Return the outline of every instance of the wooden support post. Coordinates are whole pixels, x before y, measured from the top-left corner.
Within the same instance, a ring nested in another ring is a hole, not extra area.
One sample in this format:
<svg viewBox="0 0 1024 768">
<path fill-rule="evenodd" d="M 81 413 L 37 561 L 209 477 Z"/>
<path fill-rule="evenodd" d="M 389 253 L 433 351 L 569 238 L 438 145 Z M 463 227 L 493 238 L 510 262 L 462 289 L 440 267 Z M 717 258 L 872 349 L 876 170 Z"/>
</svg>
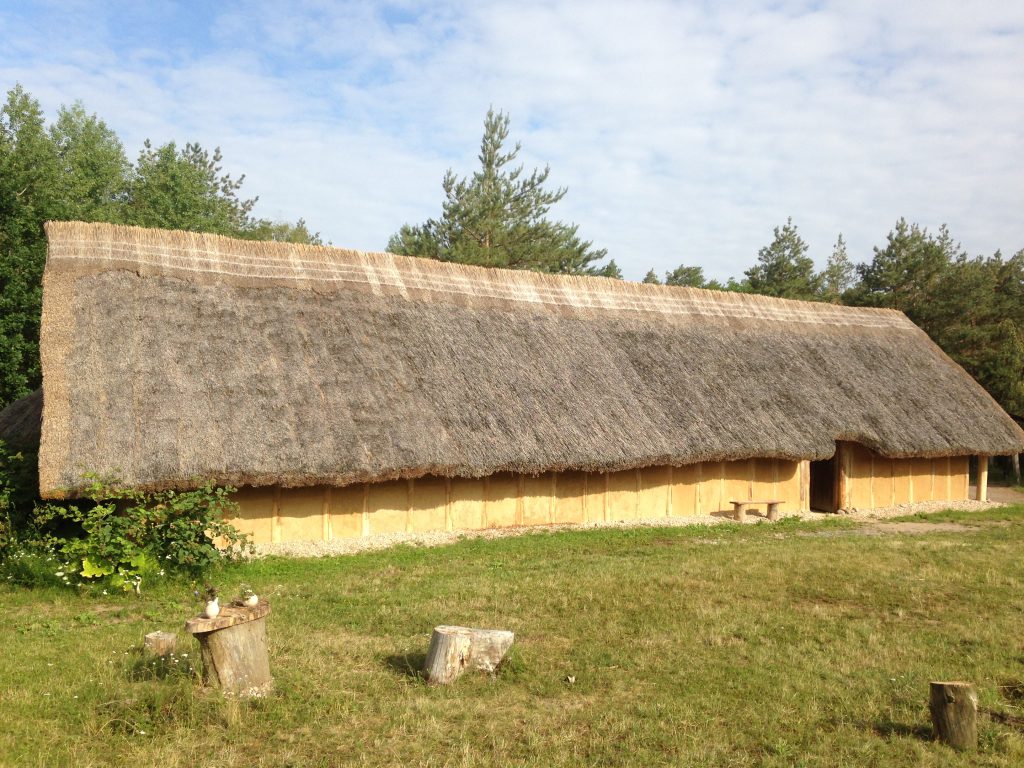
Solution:
<svg viewBox="0 0 1024 768">
<path fill-rule="evenodd" d="M 361 536 L 366 537 L 370 535 L 369 508 L 368 504 L 369 496 L 369 483 L 364 483 L 363 488 L 361 518 Z"/>
<path fill-rule="evenodd" d="M 702 463 L 697 463 L 694 475 L 694 481 L 695 485 L 694 494 L 694 514 L 699 516 L 703 514 L 702 506 L 701 489 L 703 478 Z"/>
<path fill-rule="evenodd" d="M 271 539 L 273 543 L 280 543 L 282 540 L 282 529 L 281 500 L 282 491 L 280 485 L 274 485 L 273 498 L 271 529 Z"/>
<path fill-rule="evenodd" d="M 331 499 L 332 491 L 331 486 L 325 486 L 324 488 L 321 513 L 322 517 L 322 540 L 329 541 L 333 538 L 331 527 Z"/>
<path fill-rule="evenodd" d="M 977 746 L 977 718 L 978 698 L 973 685 L 965 682 L 930 682 L 929 708 L 934 728 L 934 738 L 958 750 L 975 750 Z"/>
<path fill-rule="evenodd" d="M 735 511 L 734 515 L 736 522 L 742 523 L 746 521 L 746 505 L 742 503 L 738 503 L 734 502 Z"/>
<path fill-rule="evenodd" d="M 978 466 L 976 500 L 981 501 L 987 501 L 988 469 L 989 457 L 985 455 L 979 455 L 977 458 Z"/>
<path fill-rule="evenodd" d="M 836 486 L 837 491 L 836 506 L 836 511 L 849 509 L 850 485 L 850 476 L 847 465 L 851 452 L 845 443 L 837 443 L 835 458 Z"/>
<path fill-rule="evenodd" d="M 176 652 L 177 644 L 177 637 L 174 633 L 162 631 L 156 631 L 144 635 L 144 651 L 153 655 L 161 657 L 170 655 Z"/>
<path fill-rule="evenodd" d="M 270 674 L 266 635 L 266 617 L 270 612 L 269 603 L 262 598 L 253 608 L 233 604 L 222 609 L 217 618 L 196 617 L 186 622 L 186 630 L 194 635 L 199 643 L 203 664 L 203 677 L 206 684 L 219 687 L 227 694 L 245 697 L 263 696 L 271 690 L 274 682 Z"/>
<path fill-rule="evenodd" d="M 502 630 L 477 629 L 453 626 L 438 626 L 433 631 L 424 668 L 428 683 L 435 685 L 448 684 L 455 681 L 467 668 L 492 673 L 497 669 L 514 640 L 514 633 Z"/>
<path fill-rule="evenodd" d="M 806 512 L 810 511 L 810 460 L 799 460 L 798 465 L 799 495 L 799 508 L 801 512 Z"/>
</svg>

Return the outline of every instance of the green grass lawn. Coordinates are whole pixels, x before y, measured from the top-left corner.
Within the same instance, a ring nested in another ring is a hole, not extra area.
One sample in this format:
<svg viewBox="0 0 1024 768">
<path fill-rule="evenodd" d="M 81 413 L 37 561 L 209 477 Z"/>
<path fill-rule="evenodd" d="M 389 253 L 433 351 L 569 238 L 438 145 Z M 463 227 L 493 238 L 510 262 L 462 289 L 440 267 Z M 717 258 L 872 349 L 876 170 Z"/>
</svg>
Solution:
<svg viewBox="0 0 1024 768">
<path fill-rule="evenodd" d="M 182 638 L 187 657 L 156 673 L 140 665 L 137 651 L 145 631 L 177 628 L 198 609 L 186 584 L 145 585 L 142 596 L 87 597 L 67 591 L 0 588 L 0 764 L 97 766 L 412 765 L 1015 766 L 1024 764 L 1024 731 L 991 715 L 1024 718 L 1024 507 L 977 515 L 969 532 L 863 536 L 848 522 L 564 532 L 316 560 L 269 559 L 233 567 L 215 577 L 224 591 L 247 582 L 272 600 L 269 633 L 276 694 L 265 700 L 238 703 L 201 689 L 187 667 L 195 655 L 192 638 Z M 518 634 L 510 664 L 495 678 L 467 676 L 448 688 L 429 688 L 418 674 L 433 626 L 444 623 L 512 629 Z M 959 678 L 977 683 L 982 707 L 980 753 L 963 757 L 929 740 L 928 681 Z"/>
</svg>

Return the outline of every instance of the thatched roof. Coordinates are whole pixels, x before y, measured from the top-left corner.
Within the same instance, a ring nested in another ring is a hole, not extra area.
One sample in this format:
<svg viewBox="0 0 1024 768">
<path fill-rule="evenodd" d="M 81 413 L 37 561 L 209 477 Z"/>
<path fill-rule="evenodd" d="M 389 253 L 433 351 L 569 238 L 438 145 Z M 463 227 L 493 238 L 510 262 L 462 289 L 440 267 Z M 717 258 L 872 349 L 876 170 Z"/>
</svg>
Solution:
<svg viewBox="0 0 1024 768">
<path fill-rule="evenodd" d="M 106 225 L 50 223 L 42 327 L 44 406 L 40 463 L 42 492 L 51 496 L 80 487 L 83 473 L 116 474 L 126 483 L 146 487 L 186 487 L 203 478 L 236 485 L 344 483 L 421 475 L 479 476 L 499 471 L 596 470 L 750 457 L 825 458 L 834 452 L 836 440 L 856 440 L 887 456 L 1001 454 L 1024 450 L 1024 434 L 982 388 L 900 313 L 608 280 L 484 269 L 395 256 Z"/>
</svg>

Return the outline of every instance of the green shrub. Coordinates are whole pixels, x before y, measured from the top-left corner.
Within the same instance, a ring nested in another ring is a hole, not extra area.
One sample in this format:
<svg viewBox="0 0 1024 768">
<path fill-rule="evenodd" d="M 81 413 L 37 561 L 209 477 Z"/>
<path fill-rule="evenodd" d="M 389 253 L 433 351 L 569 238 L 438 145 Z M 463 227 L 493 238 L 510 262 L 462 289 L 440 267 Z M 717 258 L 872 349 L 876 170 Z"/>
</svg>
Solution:
<svg viewBox="0 0 1024 768">
<path fill-rule="evenodd" d="M 72 571 L 75 583 L 102 583 L 123 589 L 139 591 L 143 580 L 171 573 L 183 573 L 196 576 L 208 571 L 214 564 L 235 558 L 251 547 L 247 536 L 225 521 L 237 511 L 237 505 L 229 499 L 234 488 L 207 485 L 194 490 L 146 492 L 127 489 L 94 478 L 84 493 L 86 503 L 49 503 L 36 507 L 29 551 L 52 552 L 61 570 Z"/>
<path fill-rule="evenodd" d="M 68 563 L 63 562 L 51 546 L 38 542 L 22 542 L 14 541 L 8 548 L 0 565 L 0 581 L 20 586 L 31 587 L 70 586 L 76 574 L 71 571 Z"/>
</svg>

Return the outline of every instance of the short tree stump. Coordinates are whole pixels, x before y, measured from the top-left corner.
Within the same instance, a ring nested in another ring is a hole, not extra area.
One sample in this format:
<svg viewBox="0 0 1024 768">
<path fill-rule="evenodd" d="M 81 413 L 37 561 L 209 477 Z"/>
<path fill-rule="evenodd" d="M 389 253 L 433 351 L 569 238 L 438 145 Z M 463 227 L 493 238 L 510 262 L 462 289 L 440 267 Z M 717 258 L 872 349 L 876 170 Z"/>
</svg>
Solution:
<svg viewBox="0 0 1024 768">
<path fill-rule="evenodd" d="M 269 603 L 262 598 L 254 608 L 234 604 L 223 607 L 219 615 L 212 619 L 200 616 L 187 620 L 185 629 L 195 636 L 200 645 L 204 683 L 221 689 L 225 694 L 243 697 L 258 697 L 268 694 L 274 685 L 270 672 L 266 633 L 266 618 L 270 612 Z"/>
<path fill-rule="evenodd" d="M 490 629 L 481 629 L 446 625 L 435 627 L 432 634 L 424 669 L 428 682 L 433 685 L 449 684 L 460 677 L 466 668 L 482 671 L 490 674 L 496 671 L 514 641 L 514 633 L 510 631 Z"/>
<path fill-rule="evenodd" d="M 149 654 L 159 657 L 164 657 L 175 654 L 177 648 L 177 636 L 173 633 L 162 631 L 155 631 L 144 635 L 144 651 Z"/>
</svg>

